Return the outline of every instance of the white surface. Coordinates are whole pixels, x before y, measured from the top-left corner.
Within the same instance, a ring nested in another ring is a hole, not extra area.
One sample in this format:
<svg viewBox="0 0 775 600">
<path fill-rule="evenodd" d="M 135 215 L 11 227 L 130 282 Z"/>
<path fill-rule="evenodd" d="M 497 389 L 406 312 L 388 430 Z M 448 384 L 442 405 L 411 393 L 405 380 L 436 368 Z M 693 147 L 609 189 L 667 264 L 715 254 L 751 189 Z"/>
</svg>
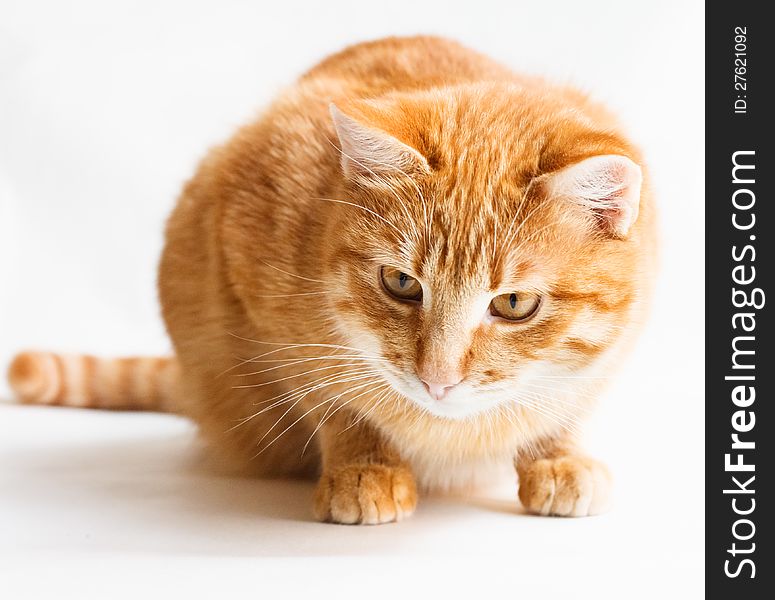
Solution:
<svg viewBox="0 0 775 600">
<path fill-rule="evenodd" d="M 704 18 L 702 2 L 451 2 L 280 2 L 41 2 L 0 0 L 0 368 L 23 346 L 112 354 L 167 352 L 168 346 L 157 311 L 154 278 L 163 222 L 180 187 L 208 146 L 224 138 L 305 68 L 347 43 L 389 34 L 424 32 L 448 34 L 517 68 L 578 83 L 617 109 L 646 153 L 662 209 L 664 270 L 652 321 L 634 357 L 589 424 L 589 445 L 617 474 L 617 504 L 610 515 L 584 520 L 551 520 L 520 515 L 512 485 L 489 497 L 426 500 L 409 522 L 371 529 L 311 523 L 307 484 L 233 480 L 201 470 L 191 426 L 173 417 L 0 406 L 0 596 L 17 599 L 38 593 L 102 597 L 203 597 L 221 590 L 239 595 L 330 590 L 381 597 L 426 593 L 560 596 L 693 598 L 701 596 L 703 567 L 703 298 Z"/>
</svg>

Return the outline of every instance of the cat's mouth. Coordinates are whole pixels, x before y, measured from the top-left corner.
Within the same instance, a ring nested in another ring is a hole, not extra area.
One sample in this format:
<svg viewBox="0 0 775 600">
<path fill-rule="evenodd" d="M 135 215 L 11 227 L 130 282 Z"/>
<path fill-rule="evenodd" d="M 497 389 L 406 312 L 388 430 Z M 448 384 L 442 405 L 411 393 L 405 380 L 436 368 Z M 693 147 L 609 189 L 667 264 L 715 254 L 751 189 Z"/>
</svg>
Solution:
<svg viewBox="0 0 775 600">
<path fill-rule="evenodd" d="M 470 382 L 463 380 L 446 390 L 441 395 L 437 390 L 431 389 L 418 378 L 413 376 L 398 376 L 392 373 L 385 373 L 385 378 L 394 390 L 407 400 L 418 407 L 425 413 L 436 417 L 453 420 L 462 420 L 474 417 L 489 410 L 501 401 L 493 394 L 486 394 L 476 390 Z"/>
</svg>

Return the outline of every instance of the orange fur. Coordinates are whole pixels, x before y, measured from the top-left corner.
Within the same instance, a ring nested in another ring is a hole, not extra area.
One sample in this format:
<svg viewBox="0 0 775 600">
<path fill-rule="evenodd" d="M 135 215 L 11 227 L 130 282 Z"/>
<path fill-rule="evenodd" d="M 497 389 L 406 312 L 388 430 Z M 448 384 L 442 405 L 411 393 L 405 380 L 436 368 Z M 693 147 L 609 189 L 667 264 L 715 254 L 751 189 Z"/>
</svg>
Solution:
<svg viewBox="0 0 775 600">
<path fill-rule="evenodd" d="M 26 352 L 16 355 L 8 371 L 9 382 L 22 402 L 26 403 L 73 406 L 87 408 L 171 411 L 175 409 L 174 395 L 178 380 L 177 365 L 173 359 L 140 357 L 116 359 L 104 359 L 86 355 L 69 355 L 44 352 Z"/>
<path fill-rule="evenodd" d="M 429 37 L 387 39 L 351 47 L 317 65 L 225 145 L 212 151 L 187 186 L 170 220 L 158 278 L 163 312 L 175 348 L 180 376 L 174 388 L 176 410 L 193 417 L 212 444 L 262 475 L 322 475 L 314 507 L 319 518 L 341 522 L 380 523 L 410 514 L 416 502 L 415 479 L 424 489 L 475 484 L 494 466 L 515 461 L 522 482 L 520 496 L 528 509 L 547 514 L 576 515 L 594 513 L 604 505 L 609 480 L 604 467 L 575 453 L 574 432 L 638 329 L 646 304 L 654 256 L 654 211 L 647 180 L 635 189 L 634 204 L 624 205 L 627 188 L 575 201 L 575 167 L 594 157 L 618 156 L 605 176 L 624 177 L 616 169 L 641 173 L 642 159 L 607 111 L 576 91 L 521 76 L 453 42 Z M 493 296 L 514 291 L 541 294 L 540 310 L 525 324 L 479 319 Z M 401 303 L 388 296 L 379 284 L 379 267 L 396 267 L 424 284 L 422 304 Z M 424 393 L 420 378 L 464 380 L 436 405 Z M 24 360 L 12 369 L 12 385 L 29 401 L 35 394 L 26 392 Z"/>
</svg>

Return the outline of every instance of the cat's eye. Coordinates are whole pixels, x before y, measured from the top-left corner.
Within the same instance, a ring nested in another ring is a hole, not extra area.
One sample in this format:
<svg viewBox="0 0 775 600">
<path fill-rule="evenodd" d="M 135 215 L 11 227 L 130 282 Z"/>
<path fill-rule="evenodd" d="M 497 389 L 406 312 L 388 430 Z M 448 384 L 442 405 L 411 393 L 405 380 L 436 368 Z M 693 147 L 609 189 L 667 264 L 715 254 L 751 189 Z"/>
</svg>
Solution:
<svg viewBox="0 0 775 600">
<path fill-rule="evenodd" d="M 541 298 L 538 294 L 527 292 L 514 292 L 512 293 L 500 295 L 493 299 L 490 305 L 490 311 L 492 315 L 498 317 L 511 321 L 525 321 L 534 315 L 537 311 L 541 302 Z"/>
<path fill-rule="evenodd" d="M 383 266 L 380 271 L 381 282 L 384 288 L 390 295 L 399 300 L 416 302 L 422 300 L 422 287 L 417 279 L 395 268 L 391 267 Z"/>
</svg>

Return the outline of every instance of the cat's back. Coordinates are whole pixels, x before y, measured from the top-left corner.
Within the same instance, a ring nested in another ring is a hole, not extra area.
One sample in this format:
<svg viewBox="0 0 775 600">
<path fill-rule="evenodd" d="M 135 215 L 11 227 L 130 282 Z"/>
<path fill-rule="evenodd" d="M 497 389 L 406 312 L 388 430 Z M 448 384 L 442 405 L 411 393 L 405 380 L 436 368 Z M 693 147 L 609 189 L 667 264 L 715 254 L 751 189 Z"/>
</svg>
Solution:
<svg viewBox="0 0 775 600">
<path fill-rule="evenodd" d="M 350 84 L 364 95 L 377 95 L 390 91 L 406 91 L 492 80 L 518 80 L 517 75 L 495 61 L 452 40 L 434 36 L 415 36 L 411 37 L 391 37 L 351 46 L 325 59 L 302 76 L 299 82 L 303 85 L 311 81 L 336 80 Z"/>
</svg>

